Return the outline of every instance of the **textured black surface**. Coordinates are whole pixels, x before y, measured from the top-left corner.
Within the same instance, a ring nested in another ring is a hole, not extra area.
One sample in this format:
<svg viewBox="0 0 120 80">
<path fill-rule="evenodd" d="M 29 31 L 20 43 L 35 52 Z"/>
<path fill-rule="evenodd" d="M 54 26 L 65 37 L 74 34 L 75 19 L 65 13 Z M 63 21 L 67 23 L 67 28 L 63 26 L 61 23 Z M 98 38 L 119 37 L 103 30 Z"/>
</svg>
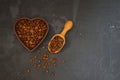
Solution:
<svg viewBox="0 0 120 80">
<path fill-rule="evenodd" d="M 120 0 L 0 0 L 0 80 L 49 80 L 49 78 L 44 72 L 35 70 L 32 73 L 28 74 L 26 73 L 22 74 L 22 77 L 17 78 L 17 73 L 20 71 L 24 71 L 24 67 L 25 69 L 29 64 L 28 58 L 33 55 L 36 54 L 37 49 L 32 53 L 34 54 L 29 54 L 22 46 L 16 38 L 15 34 L 13 30 L 13 27 L 16 20 L 17 19 L 21 17 L 30 17 L 28 18 L 40 17 L 44 18 L 48 21 L 50 28 L 49 34 L 48 35 L 45 41 L 40 45 L 47 44 L 53 34 L 58 33 L 62 30 L 65 21 L 69 19 L 71 19 L 74 21 L 74 25 L 72 30 L 67 34 L 66 39 L 67 37 L 67 42 L 64 48 L 60 54 L 59 54 L 60 58 L 61 59 L 65 59 L 65 63 L 64 65 L 60 65 L 56 68 L 55 69 L 56 75 L 54 79 L 52 80 L 120 80 Z M 61 54 L 65 54 L 62 56 L 60 56 Z M 37 47 L 40 48 L 41 46 Z"/>
</svg>

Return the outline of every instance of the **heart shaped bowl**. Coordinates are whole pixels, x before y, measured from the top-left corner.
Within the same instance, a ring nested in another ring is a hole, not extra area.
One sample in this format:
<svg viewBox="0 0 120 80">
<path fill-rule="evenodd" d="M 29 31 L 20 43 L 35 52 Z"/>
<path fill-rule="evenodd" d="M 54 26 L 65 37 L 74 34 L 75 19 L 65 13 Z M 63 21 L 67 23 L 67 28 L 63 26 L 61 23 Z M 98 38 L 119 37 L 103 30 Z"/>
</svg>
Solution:
<svg viewBox="0 0 120 80">
<path fill-rule="evenodd" d="M 18 39 L 25 48 L 30 52 L 31 52 L 37 48 L 42 42 L 46 37 L 47 33 L 48 35 L 49 28 L 48 24 L 46 20 L 42 18 L 35 18 L 31 19 L 24 17 L 25 18 L 21 18 L 17 20 L 14 26 L 14 30 L 16 35 Z"/>
</svg>

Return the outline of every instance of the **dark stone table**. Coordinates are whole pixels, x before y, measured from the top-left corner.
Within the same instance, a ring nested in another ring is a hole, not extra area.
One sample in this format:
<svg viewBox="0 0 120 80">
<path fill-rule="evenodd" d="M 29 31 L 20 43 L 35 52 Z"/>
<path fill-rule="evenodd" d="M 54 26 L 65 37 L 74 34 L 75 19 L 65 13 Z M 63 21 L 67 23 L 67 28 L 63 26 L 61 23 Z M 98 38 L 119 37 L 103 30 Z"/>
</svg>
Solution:
<svg viewBox="0 0 120 80">
<path fill-rule="evenodd" d="M 120 0 L 0 0 L 0 80 L 120 80 Z M 56 71 L 56 75 L 53 79 L 49 79 L 49 75 L 48 77 L 44 72 L 40 71 L 34 70 L 30 74 L 24 73 L 19 77 L 17 77 L 17 73 L 20 71 L 24 71 L 24 67 L 25 69 L 30 64 L 28 60 L 33 55 L 37 54 L 37 51 L 42 45 L 47 44 L 51 37 L 56 33 L 60 33 L 63 27 L 65 21 L 70 19 L 74 21 L 74 25 L 73 28 L 66 36 L 67 41 L 65 46 L 63 50 L 58 54 L 59 58 L 60 59 L 64 59 L 66 64 L 62 65 L 57 65 L 59 66 L 52 70 Z M 46 19 L 49 24 L 50 28 L 49 33 L 46 38 L 44 42 L 34 51 L 30 55 L 28 52 L 19 42 L 16 38 L 15 34 L 13 29 L 15 21 L 22 17 L 26 17 L 30 18 L 41 17 Z"/>
</svg>

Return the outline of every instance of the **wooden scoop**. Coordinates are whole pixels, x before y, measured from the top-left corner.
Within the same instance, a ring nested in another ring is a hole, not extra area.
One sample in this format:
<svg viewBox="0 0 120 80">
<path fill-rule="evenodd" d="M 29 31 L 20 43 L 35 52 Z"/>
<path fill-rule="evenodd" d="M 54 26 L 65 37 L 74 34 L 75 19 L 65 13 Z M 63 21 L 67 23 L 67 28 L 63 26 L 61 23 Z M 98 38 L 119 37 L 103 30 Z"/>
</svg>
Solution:
<svg viewBox="0 0 120 80">
<path fill-rule="evenodd" d="M 51 39 L 48 45 L 48 49 L 51 54 L 56 54 L 61 51 L 61 50 L 65 44 L 65 40 L 66 42 L 65 37 L 66 33 L 72 28 L 73 24 L 73 22 L 69 20 L 67 21 L 66 22 L 64 26 L 64 28 L 60 34 L 55 34 Z"/>
</svg>

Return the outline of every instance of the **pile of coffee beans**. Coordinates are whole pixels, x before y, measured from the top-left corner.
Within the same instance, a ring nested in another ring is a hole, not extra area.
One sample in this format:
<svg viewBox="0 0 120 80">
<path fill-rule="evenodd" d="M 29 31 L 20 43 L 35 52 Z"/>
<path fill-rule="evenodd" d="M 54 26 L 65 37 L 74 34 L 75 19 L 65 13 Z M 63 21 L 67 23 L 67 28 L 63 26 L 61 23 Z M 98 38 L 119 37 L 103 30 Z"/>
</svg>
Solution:
<svg viewBox="0 0 120 80">
<path fill-rule="evenodd" d="M 21 19 L 18 19 L 20 20 L 16 22 L 15 26 L 15 30 L 19 38 L 26 47 L 31 50 L 36 47 L 39 43 L 45 36 L 47 32 L 48 29 L 47 24 L 44 20 L 40 19 L 34 19 L 32 20 L 25 18 Z"/>
<path fill-rule="evenodd" d="M 52 54 L 55 54 L 55 52 L 62 48 L 64 42 L 63 38 L 59 36 L 55 36 L 51 41 L 49 47 L 50 50 Z"/>
</svg>

